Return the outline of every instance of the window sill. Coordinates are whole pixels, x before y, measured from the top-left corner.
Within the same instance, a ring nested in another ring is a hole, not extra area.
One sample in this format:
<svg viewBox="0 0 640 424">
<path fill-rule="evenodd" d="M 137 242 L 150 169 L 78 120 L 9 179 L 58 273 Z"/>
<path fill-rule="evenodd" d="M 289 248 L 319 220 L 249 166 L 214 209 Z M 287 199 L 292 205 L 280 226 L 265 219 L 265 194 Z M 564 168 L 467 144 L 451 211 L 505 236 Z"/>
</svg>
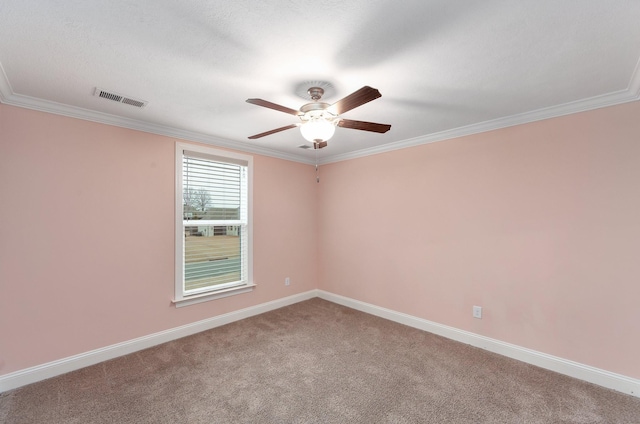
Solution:
<svg viewBox="0 0 640 424">
<path fill-rule="evenodd" d="M 243 285 L 206 293 L 195 295 L 172 301 L 176 308 L 187 306 L 208 301 L 245 293 L 252 291 L 257 284 L 252 283 Z"/>
</svg>

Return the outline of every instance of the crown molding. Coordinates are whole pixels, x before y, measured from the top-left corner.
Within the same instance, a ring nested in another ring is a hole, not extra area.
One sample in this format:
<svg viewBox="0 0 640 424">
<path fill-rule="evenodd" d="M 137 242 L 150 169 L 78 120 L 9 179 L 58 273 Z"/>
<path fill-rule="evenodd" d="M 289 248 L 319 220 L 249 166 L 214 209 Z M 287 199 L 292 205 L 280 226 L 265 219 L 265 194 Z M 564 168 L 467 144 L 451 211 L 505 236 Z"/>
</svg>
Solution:
<svg viewBox="0 0 640 424">
<path fill-rule="evenodd" d="M 249 144 L 216 137 L 200 133 L 141 121 L 73 106 L 14 93 L 4 70 L 0 63 L 0 103 L 50 113 L 119 127 L 176 138 L 188 141 L 197 142 L 244 152 L 253 153 L 286 160 L 311 164 L 316 163 L 307 158 Z"/>
<path fill-rule="evenodd" d="M 319 159 L 318 164 L 326 164 L 359 158 L 392 151 L 499 129 L 572 114 L 639 100 L 640 96 L 640 62 L 638 60 L 627 89 L 546 108 L 473 124 L 370 148 L 329 156 Z M 307 164 L 315 164 L 313 160 L 300 155 L 291 154 L 249 144 L 220 138 L 204 134 L 117 116 L 19 94 L 14 91 L 0 62 L 0 103 L 116 126 L 195 142 Z"/>
<path fill-rule="evenodd" d="M 8 96 L 13 94 L 13 90 L 11 86 L 7 76 L 1 63 L 0 64 L 0 103 L 4 103 L 8 104 Z"/>
<path fill-rule="evenodd" d="M 421 145 L 470 135 L 528 123 L 567 115 L 640 100 L 640 58 L 632 74 L 627 89 L 546 108 L 473 124 L 392 143 L 338 155 L 329 156 L 320 160 L 318 164 L 326 164 L 364 157 L 368 156 Z"/>
<path fill-rule="evenodd" d="M 546 108 L 473 124 L 409 139 L 339 155 L 329 156 L 322 159 L 318 164 L 326 164 L 358 158 L 426 144 L 470 135 L 528 123 L 572 114 L 620 104 L 640 100 L 640 72 L 637 67 L 628 89 L 593 97 L 556 106 Z"/>
<path fill-rule="evenodd" d="M 637 63 L 631 78 L 628 88 L 628 92 L 632 95 L 634 95 L 637 100 L 640 99 L 640 59 Z"/>
</svg>

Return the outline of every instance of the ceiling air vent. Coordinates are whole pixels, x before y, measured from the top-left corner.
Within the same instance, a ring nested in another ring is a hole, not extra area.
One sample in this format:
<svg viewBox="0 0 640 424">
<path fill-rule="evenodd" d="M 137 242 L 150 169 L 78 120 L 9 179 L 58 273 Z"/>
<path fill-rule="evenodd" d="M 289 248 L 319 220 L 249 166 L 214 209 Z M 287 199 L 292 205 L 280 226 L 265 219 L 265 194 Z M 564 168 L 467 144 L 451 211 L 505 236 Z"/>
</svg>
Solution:
<svg viewBox="0 0 640 424">
<path fill-rule="evenodd" d="M 306 144 L 298 146 L 299 148 L 304 149 L 310 149 L 312 146 L 308 144 Z"/>
<path fill-rule="evenodd" d="M 94 96 L 117 102 L 126 104 L 140 108 L 146 106 L 148 102 L 131 98 L 123 95 L 111 92 L 106 91 L 97 87 L 96 87 L 94 92 Z"/>
</svg>

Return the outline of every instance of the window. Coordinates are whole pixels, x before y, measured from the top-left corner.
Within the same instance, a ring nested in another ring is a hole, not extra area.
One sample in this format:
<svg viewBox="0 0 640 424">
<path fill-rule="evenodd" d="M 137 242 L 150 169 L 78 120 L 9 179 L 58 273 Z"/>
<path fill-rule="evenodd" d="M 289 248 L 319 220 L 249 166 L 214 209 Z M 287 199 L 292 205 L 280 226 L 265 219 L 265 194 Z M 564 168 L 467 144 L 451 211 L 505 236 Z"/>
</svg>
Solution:
<svg viewBox="0 0 640 424">
<path fill-rule="evenodd" d="M 252 260 L 251 191 L 252 157 L 200 146 L 176 143 L 176 282 L 174 303 L 177 307 L 250 291 L 255 287 L 252 281 Z"/>
</svg>

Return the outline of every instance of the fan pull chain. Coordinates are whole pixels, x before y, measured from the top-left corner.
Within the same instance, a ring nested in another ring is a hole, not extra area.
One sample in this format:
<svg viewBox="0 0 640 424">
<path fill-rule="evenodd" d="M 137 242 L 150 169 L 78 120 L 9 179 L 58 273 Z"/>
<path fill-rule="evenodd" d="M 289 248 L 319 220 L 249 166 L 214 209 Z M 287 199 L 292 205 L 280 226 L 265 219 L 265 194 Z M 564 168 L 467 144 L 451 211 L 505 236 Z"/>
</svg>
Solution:
<svg viewBox="0 0 640 424">
<path fill-rule="evenodd" d="M 318 153 L 316 148 L 315 152 L 316 164 L 315 163 L 316 178 L 316 182 L 319 183 L 320 181 L 319 173 L 318 160 Z"/>
</svg>

